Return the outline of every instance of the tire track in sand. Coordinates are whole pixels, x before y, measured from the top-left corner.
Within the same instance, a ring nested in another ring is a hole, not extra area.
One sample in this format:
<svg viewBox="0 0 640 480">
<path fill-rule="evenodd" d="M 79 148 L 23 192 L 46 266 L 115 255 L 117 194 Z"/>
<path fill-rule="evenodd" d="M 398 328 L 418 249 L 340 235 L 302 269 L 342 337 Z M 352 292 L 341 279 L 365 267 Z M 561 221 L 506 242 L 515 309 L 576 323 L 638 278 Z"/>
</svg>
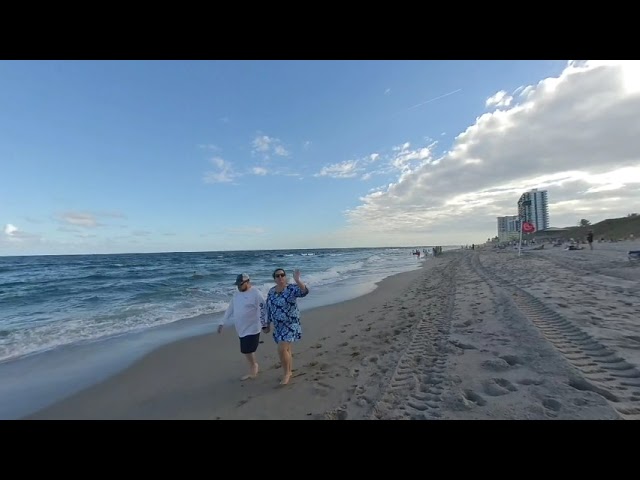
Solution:
<svg viewBox="0 0 640 480">
<path fill-rule="evenodd" d="M 571 387 L 584 391 L 592 391 L 604 397 L 619 414 L 624 419 L 640 420 L 640 371 L 617 355 L 615 351 L 606 347 L 561 315 L 548 307 L 542 302 L 521 288 L 505 280 L 496 272 L 489 274 L 487 270 L 480 262 L 478 255 L 474 255 L 472 261 L 475 271 L 488 282 L 492 283 L 507 292 L 518 310 L 538 328 L 544 336 L 580 374 L 569 381 Z"/>
<path fill-rule="evenodd" d="M 450 262 L 442 271 L 442 280 L 433 291 L 442 301 L 436 302 L 421 312 L 421 318 L 414 328 L 411 340 L 400 358 L 387 386 L 373 407 L 370 418 L 375 419 L 430 419 L 439 417 L 438 409 L 442 400 L 443 386 L 446 378 L 444 374 L 450 347 L 448 338 L 451 326 L 451 318 L 454 302 L 457 270 L 461 257 Z"/>
</svg>

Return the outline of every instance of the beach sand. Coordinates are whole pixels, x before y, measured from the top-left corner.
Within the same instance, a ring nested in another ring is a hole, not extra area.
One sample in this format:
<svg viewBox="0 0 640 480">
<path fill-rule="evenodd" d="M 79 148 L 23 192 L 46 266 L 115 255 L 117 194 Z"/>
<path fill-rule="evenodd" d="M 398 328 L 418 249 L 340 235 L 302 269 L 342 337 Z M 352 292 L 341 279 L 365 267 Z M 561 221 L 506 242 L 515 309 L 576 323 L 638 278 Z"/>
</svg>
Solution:
<svg viewBox="0 0 640 480">
<path fill-rule="evenodd" d="M 484 250 L 447 252 L 438 258 L 428 258 L 421 269 L 388 277 L 370 294 L 338 304 L 302 311 L 303 340 L 293 345 L 294 376 L 288 386 L 278 386 L 281 373 L 272 336 L 264 334 L 257 355 L 262 370 L 256 380 L 239 381 L 248 369 L 233 329 L 186 339 L 159 348 L 114 377 L 31 415 L 28 419 L 640 419 L 640 262 L 630 263 L 625 251 L 639 249 L 637 244 L 595 244 L 595 250 L 570 251 L 551 249 L 524 253 Z"/>
</svg>

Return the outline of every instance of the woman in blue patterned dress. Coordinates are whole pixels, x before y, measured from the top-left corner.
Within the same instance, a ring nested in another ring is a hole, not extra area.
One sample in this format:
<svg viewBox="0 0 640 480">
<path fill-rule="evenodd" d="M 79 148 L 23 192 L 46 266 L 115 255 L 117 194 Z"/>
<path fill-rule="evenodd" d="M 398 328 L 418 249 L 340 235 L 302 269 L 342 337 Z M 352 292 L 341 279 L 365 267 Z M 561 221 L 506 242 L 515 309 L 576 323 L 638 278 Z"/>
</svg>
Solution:
<svg viewBox="0 0 640 480">
<path fill-rule="evenodd" d="M 295 284 L 288 284 L 285 269 L 277 268 L 272 275 L 277 284 L 268 291 L 266 302 L 266 316 L 267 326 L 263 329 L 264 333 L 269 333 L 271 322 L 274 326 L 273 337 L 278 346 L 278 351 L 284 374 L 280 384 L 285 385 L 289 382 L 292 372 L 292 360 L 291 347 L 292 343 L 301 339 L 301 332 L 300 313 L 296 299 L 304 297 L 309 293 L 308 287 L 300 280 L 300 272 L 296 269 L 294 273 Z"/>
</svg>

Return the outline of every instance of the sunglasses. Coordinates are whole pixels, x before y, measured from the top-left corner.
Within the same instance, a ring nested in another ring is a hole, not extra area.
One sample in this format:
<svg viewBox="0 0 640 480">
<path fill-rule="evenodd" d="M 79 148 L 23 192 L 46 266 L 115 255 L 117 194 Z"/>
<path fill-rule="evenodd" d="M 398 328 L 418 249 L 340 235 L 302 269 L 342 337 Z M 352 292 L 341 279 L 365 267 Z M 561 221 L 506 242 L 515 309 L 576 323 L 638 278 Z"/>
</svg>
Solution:
<svg viewBox="0 0 640 480">
<path fill-rule="evenodd" d="M 284 273 L 278 273 L 277 275 L 276 273 L 274 277 L 277 278 L 285 277 L 287 275 Z"/>
</svg>

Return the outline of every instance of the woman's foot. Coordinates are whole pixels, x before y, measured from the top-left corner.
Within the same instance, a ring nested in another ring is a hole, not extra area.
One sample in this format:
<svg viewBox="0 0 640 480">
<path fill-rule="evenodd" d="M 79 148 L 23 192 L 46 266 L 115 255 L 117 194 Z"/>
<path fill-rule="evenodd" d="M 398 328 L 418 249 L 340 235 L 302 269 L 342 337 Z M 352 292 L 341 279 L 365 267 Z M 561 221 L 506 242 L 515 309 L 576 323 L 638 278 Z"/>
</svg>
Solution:
<svg viewBox="0 0 640 480">
<path fill-rule="evenodd" d="M 287 385 L 289 382 L 291 377 L 291 373 L 288 373 L 284 375 L 280 383 L 280 385 Z"/>
</svg>

